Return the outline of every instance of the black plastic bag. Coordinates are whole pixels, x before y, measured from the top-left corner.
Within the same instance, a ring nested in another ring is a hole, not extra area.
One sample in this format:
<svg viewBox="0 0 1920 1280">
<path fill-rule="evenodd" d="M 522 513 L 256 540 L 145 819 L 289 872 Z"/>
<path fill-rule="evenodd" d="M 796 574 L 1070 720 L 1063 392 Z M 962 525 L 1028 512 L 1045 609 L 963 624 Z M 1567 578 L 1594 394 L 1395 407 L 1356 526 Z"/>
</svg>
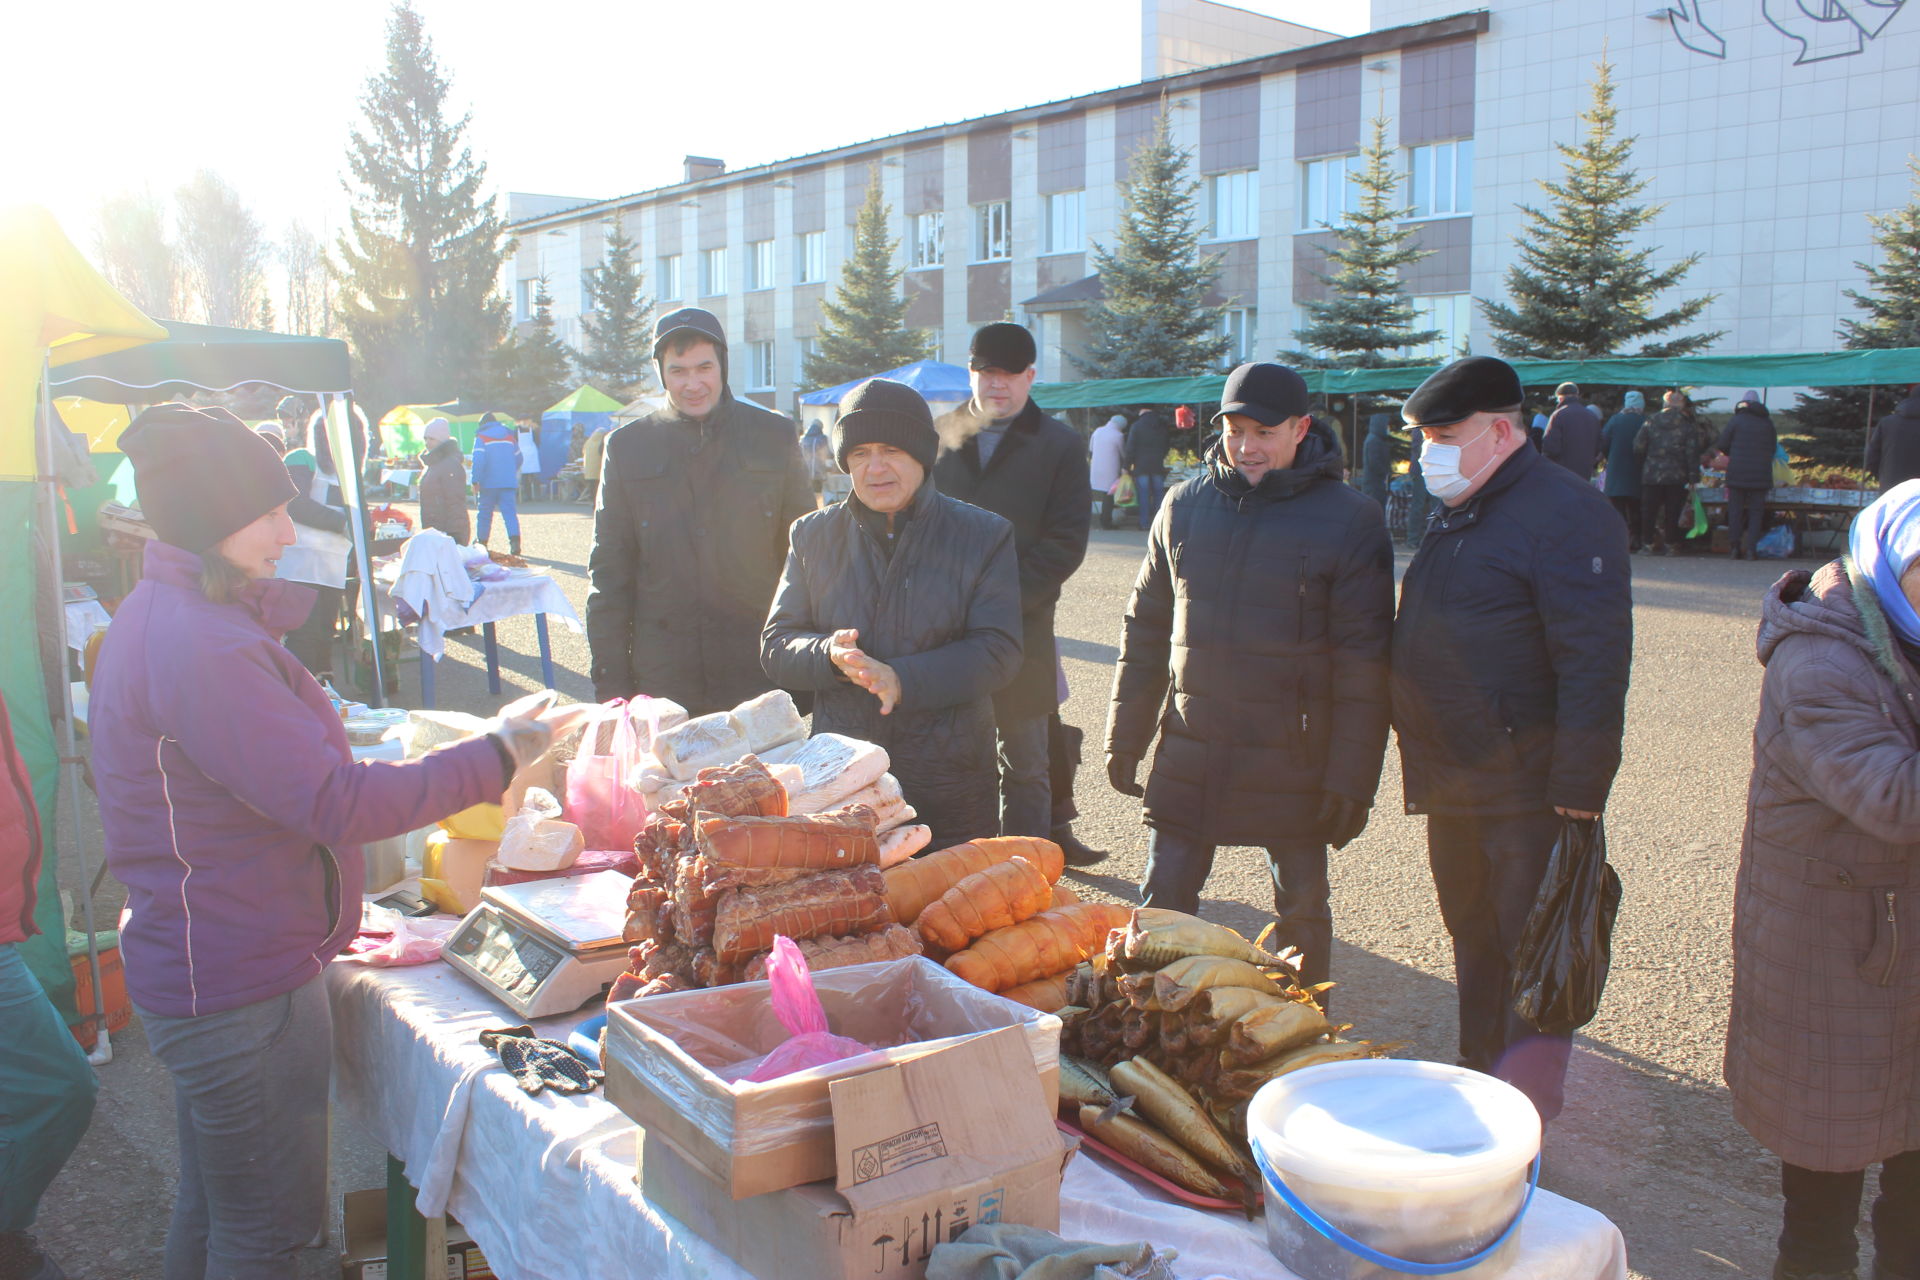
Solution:
<svg viewBox="0 0 1920 1280">
<path fill-rule="evenodd" d="M 1554 847 L 1538 897 L 1525 926 L 1516 955 L 1512 995 L 1518 1016 L 1544 1034 L 1565 1035 L 1590 1022 L 1597 1013 L 1610 967 L 1611 936 L 1622 894 L 1619 878 L 1607 861 L 1605 834 L 1601 820 L 1567 820 Z"/>
</svg>

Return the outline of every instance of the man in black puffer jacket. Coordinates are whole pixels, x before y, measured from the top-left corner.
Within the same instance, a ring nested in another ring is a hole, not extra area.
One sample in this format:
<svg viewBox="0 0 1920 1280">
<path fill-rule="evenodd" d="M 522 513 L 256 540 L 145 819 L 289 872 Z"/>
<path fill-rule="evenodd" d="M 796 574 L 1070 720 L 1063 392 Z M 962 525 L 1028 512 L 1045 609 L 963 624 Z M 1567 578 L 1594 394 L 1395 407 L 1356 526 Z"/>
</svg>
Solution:
<svg viewBox="0 0 1920 1280">
<path fill-rule="evenodd" d="M 1727 510 L 1731 554 L 1736 559 L 1754 559 L 1755 545 L 1764 531 L 1766 498 L 1773 485 L 1773 469 L 1777 446 L 1777 431 L 1757 392 L 1749 390 L 1739 403 L 1717 439 L 1715 449 L 1729 458 L 1726 467 Z"/>
<path fill-rule="evenodd" d="M 853 495 L 794 523 L 789 554 L 760 640 L 763 670 L 780 687 L 817 691 L 812 729 L 872 741 L 886 747 L 906 800 L 933 830 L 932 849 L 998 833 L 1000 819 L 993 696 L 1013 678 L 1021 664 L 1021 593 L 1012 525 L 1001 517 L 938 493 L 930 478 L 938 442 L 930 412 L 917 392 L 899 383 L 873 378 L 848 395 L 830 435 L 836 462 L 853 480 Z"/>
<path fill-rule="evenodd" d="M 1308 390 L 1298 373 L 1278 364 L 1249 364 L 1234 370 L 1223 393 L 1220 442 L 1207 453 L 1204 473 L 1173 489 L 1154 525 L 1125 619 L 1107 735 L 1109 779 L 1122 794 L 1143 795 L 1134 776 L 1158 730 L 1159 744 L 1143 798 L 1150 840 L 1143 904 L 1194 913 L 1218 845 L 1258 845 L 1267 849 L 1280 925 L 1275 943 L 1300 947 L 1306 981 L 1326 980 L 1332 934 L 1325 846 L 1342 847 L 1362 831 L 1379 780 L 1389 720 L 1386 664 L 1392 623 L 1392 548 L 1379 504 L 1342 482 L 1343 460 L 1331 431 L 1308 417 Z"/>
<path fill-rule="evenodd" d="M 1425 436 L 1424 467 L 1428 488 L 1443 505 L 1406 573 L 1393 640 L 1393 718 L 1400 746 L 1407 813 L 1429 815 L 1428 848 L 1442 915 L 1454 943 L 1462 1061 L 1521 1087 L 1548 1121 L 1559 1113 L 1570 1039 L 1537 1035 L 1511 1010 L 1512 967 L 1520 937 L 1565 819 L 1598 819 L 1619 766 L 1632 639 L 1628 534 L 1597 489 L 1528 446 L 1519 378 L 1511 367 L 1491 357 L 1469 357 L 1440 370 L 1407 400 L 1402 416 Z"/>
<path fill-rule="evenodd" d="M 1868 470 L 1877 476 L 1881 493 L 1908 479 L 1920 478 L 1920 382 L 1910 386 L 1908 396 L 1877 424 L 1870 438 L 1866 461 Z"/>
</svg>

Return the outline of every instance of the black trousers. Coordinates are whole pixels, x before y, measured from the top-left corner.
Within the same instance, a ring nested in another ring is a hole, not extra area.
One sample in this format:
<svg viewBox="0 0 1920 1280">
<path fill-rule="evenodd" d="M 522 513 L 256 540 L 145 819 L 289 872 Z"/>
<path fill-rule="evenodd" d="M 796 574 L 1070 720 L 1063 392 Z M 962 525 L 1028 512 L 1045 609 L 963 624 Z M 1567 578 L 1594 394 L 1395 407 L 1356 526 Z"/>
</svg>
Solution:
<svg viewBox="0 0 1920 1280">
<path fill-rule="evenodd" d="M 1731 549 L 1737 554 L 1751 555 L 1765 527 L 1766 500 L 1770 490 L 1728 487 L 1727 492 L 1728 526 Z"/>
<path fill-rule="evenodd" d="M 1094 495 L 1099 501 L 1098 525 L 1102 530 L 1111 530 L 1113 526 L 1112 516 L 1114 505 L 1114 498 L 1111 491 L 1094 490 Z"/>
<path fill-rule="evenodd" d="M 1565 1073 L 1570 1054 L 1570 1036 L 1545 1036 L 1528 1025 L 1514 1011 L 1511 990 L 1515 953 L 1564 820 L 1550 809 L 1518 815 L 1429 818 L 1429 858 L 1443 919 L 1453 941 L 1459 1013 L 1460 1052 L 1463 1064 L 1510 1082 L 1532 1099 L 1544 1122 L 1553 1120 L 1562 1109 Z"/>
<path fill-rule="evenodd" d="M 1683 541 L 1680 525 L 1682 513 L 1688 511 L 1687 488 L 1684 484 L 1643 484 L 1640 506 L 1641 523 L 1640 542 L 1656 549 L 1671 547 L 1677 549 Z"/>
<path fill-rule="evenodd" d="M 1620 496 L 1610 498 L 1609 502 L 1620 515 L 1629 532 L 1631 548 L 1636 550 L 1642 545 L 1641 522 L 1641 499 L 1636 496 Z"/>
<path fill-rule="evenodd" d="M 1781 1180 L 1784 1200 L 1783 1228 L 1778 1241 L 1780 1261 L 1805 1271 L 1838 1272 L 1853 1268 L 1857 1262 L 1856 1229 L 1860 1214 L 1865 1171 L 1817 1172 L 1783 1162 Z M 1881 1167 L 1880 1192 L 1871 1209 L 1877 1269 L 1893 1277 L 1920 1277 L 1920 1152 L 1907 1152 L 1884 1161 Z"/>
<path fill-rule="evenodd" d="M 341 588 L 317 585 L 313 588 L 319 595 L 308 618 L 285 636 L 285 645 L 310 673 L 318 677 L 334 672 L 334 640 L 341 607 L 343 592 Z"/>
<path fill-rule="evenodd" d="M 1048 719 L 1048 747 L 1051 813 L 1051 829 L 1057 830 L 1070 824 L 1079 816 L 1073 793 L 1077 770 L 1082 758 L 1083 731 L 1077 727 L 1065 724 L 1056 711 Z"/>
</svg>

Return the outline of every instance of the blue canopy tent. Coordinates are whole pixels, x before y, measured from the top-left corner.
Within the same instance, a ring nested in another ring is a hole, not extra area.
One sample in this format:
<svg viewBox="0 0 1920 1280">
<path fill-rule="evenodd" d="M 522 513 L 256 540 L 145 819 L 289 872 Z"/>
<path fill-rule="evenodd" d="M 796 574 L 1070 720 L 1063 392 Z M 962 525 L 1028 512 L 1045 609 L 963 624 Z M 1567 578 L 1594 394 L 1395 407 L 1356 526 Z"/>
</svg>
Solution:
<svg viewBox="0 0 1920 1280">
<path fill-rule="evenodd" d="M 541 419 L 540 472 L 542 480 L 552 480 L 569 461 L 572 431 L 576 425 L 582 427 L 586 435 L 611 428 L 614 422 L 613 415 L 623 407 L 620 402 L 588 385 L 584 385 L 542 413 Z"/>
<path fill-rule="evenodd" d="M 876 376 L 900 382 L 916 390 L 930 403 L 960 403 L 970 398 L 971 391 L 967 369 L 931 360 L 921 360 Z M 858 379 L 832 387 L 808 393 L 800 397 L 800 404 L 815 406 L 837 406 L 845 396 L 867 379 Z"/>
</svg>

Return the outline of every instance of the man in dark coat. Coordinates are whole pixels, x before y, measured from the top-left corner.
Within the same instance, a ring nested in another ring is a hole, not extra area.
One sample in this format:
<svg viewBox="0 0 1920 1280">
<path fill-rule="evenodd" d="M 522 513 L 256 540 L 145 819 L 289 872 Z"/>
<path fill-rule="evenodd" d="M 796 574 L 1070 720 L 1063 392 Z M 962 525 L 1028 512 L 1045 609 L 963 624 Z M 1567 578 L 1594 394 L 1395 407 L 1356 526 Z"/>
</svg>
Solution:
<svg viewBox="0 0 1920 1280">
<path fill-rule="evenodd" d="M 1369 416 L 1367 434 L 1361 445 L 1362 461 L 1360 481 L 1360 489 L 1378 503 L 1384 512 L 1388 506 L 1392 444 L 1389 432 L 1393 420 L 1391 414 L 1377 413 Z"/>
<path fill-rule="evenodd" d="M 1634 440 L 1633 450 L 1640 463 L 1642 524 L 1641 541 L 1653 554 L 1671 556 L 1682 543 L 1681 519 L 1687 510 L 1687 488 L 1697 480 L 1709 437 L 1705 426 L 1699 422 L 1685 393 L 1672 388 L 1663 395 L 1663 408 L 1646 422 Z"/>
<path fill-rule="evenodd" d="M 1139 527 L 1144 531 L 1150 528 L 1152 519 L 1166 493 L 1168 472 L 1166 456 L 1172 444 L 1171 430 L 1166 422 L 1153 408 L 1145 408 L 1127 430 L 1122 456 L 1123 466 L 1134 476 Z"/>
<path fill-rule="evenodd" d="M 969 358 L 970 400 L 936 422 L 942 447 L 931 478 L 941 493 L 1003 516 L 1013 525 L 1020 572 L 1024 659 L 1014 681 L 996 695 L 1002 834 L 1047 837 L 1053 828 L 1049 762 L 1049 724 L 1059 704 L 1053 615 L 1064 584 L 1084 561 L 1091 523 L 1089 472 L 1085 446 L 1078 432 L 1046 414 L 1030 398 L 1037 348 L 1028 329 L 1005 322 L 986 325 L 973 335 Z"/>
<path fill-rule="evenodd" d="M 1541 450 L 1546 457 L 1573 472 L 1583 480 L 1590 480 L 1596 468 L 1600 447 L 1601 423 L 1599 415 L 1582 401 L 1579 387 L 1570 381 L 1556 387 L 1558 405 L 1549 419 L 1540 443 Z"/>
<path fill-rule="evenodd" d="M 727 386 L 726 339 L 717 318 L 702 309 L 684 308 L 656 321 L 653 353 L 669 403 L 666 407 L 613 431 L 605 447 L 590 562 L 586 621 L 595 697 L 601 701 L 643 693 L 676 701 L 695 716 L 726 709 L 769 690 L 756 639 L 785 558 L 791 522 L 817 506 L 790 420 L 734 398 Z"/>
<path fill-rule="evenodd" d="M 996 833 L 999 824 L 993 697 L 1021 668 L 1021 591 L 1014 530 L 1004 518 L 940 493 L 929 481 L 939 443 L 930 412 L 916 391 L 887 379 L 871 379 L 845 398 L 830 437 L 836 462 L 853 480 L 853 495 L 801 519 L 792 529 L 792 545 L 760 639 L 764 672 L 782 687 L 816 691 L 813 732 L 836 732 L 885 746 L 906 800 L 933 831 L 933 849 Z"/>
<path fill-rule="evenodd" d="M 471 525 L 466 499 L 468 481 L 463 455 L 445 418 L 436 417 L 428 422 L 422 432 L 426 449 L 422 456 L 424 467 L 418 486 L 421 523 L 423 528 L 437 529 L 448 534 L 458 545 L 465 546 L 471 542 Z"/>
<path fill-rule="evenodd" d="M 1630 551 L 1640 550 L 1641 457 L 1635 452 L 1635 443 L 1645 422 L 1643 393 L 1629 390 L 1625 395 L 1622 411 L 1609 418 L 1601 431 L 1601 443 L 1605 464 L 1605 495 L 1624 521 L 1629 531 Z"/>
<path fill-rule="evenodd" d="M 1727 456 L 1726 471 L 1727 508 L 1730 551 L 1735 559 L 1754 559 L 1755 545 L 1765 529 L 1766 498 L 1773 484 L 1773 469 L 1777 448 L 1777 430 L 1756 391 L 1748 390 L 1715 441 L 1714 450 Z"/>
<path fill-rule="evenodd" d="M 1454 946 L 1462 1061 L 1518 1085 L 1549 1121 L 1560 1111 L 1570 1038 L 1541 1036 L 1512 1012 L 1511 985 L 1516 949 L 1557 838 L 1567 820 L 1598 820 L 1619 764 L 1632 637 L 1627 533 L 1595 488 L 1527 447 L 1520 381 L 1511 366 L 1490 357 L 1469 357 L 1440 369 L 1408 399 L 1402 415 L 1427 438 L 1424 464 L 1428 487 L 1444 506 L 1406 572 L 1393 642 L 1393 705 L 1408 813 L 1428 815 L 1428 846 L 1440 907 Z"/>
<path fill-rule="evenodd" d="M 1422 542 L 1433 502 L 1425 484 L 1421 458 L 1424 441 L 1419 431 L 1411 431 L 1409 442 L 1408 501 L 1405 541 L 1409 551 L 1417 551 Z"/>
<path fill-rule="evenodd" d="M 1143 798 L 1150 841 L 1142 904 L 1195 913 L 1218 845 L 1257 845 L 1267 850 L 1279 923 L 1277 943 L 1301 948 L 1306 981 L 1326 980 L 1332 935 L 1326 845 L 1343 846 L 1363 830 L 1377 785 L 1388 729 L 1387 657 L 1392 620 L 1392 547 L 1379 506 L 1342 481 L 1343 457 L 1331 430 L 1309 418 L 1307 386 L 1296 372 L 1278 364 L 1250 364 L 1233 371 L 1222 396 L 1222 440 L 1206 456 L 1204 473 L 1176 487 L 1156 521 L 1127 609 L 1107 734 L 1109 780 L 1121 794 L 1143 795 L 1134 775 L 1158 731 L 1158 746 Z"/>
<path fill-rule="evenodd" d="M 1908 479 L 1920 478 L 1920 382 L 1910 386 L 1908 396 L 1877 424 L 1870 438 L 1866 460 L 1867 470 L 1876 474 L 1882 493 Z"/>
</svg>

